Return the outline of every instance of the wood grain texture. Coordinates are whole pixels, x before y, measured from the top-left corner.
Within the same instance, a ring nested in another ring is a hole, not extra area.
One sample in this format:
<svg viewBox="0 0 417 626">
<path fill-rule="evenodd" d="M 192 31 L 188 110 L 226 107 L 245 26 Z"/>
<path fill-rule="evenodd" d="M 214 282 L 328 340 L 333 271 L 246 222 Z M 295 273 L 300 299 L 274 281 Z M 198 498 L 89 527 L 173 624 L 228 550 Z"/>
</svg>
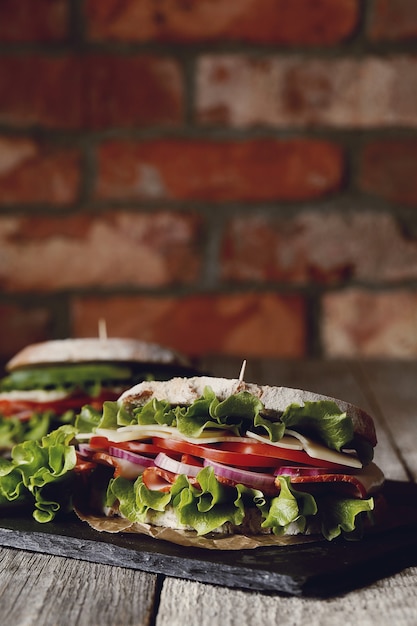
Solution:
<svg viewBox="0 0 417 626">
<path fill-rule="evenodd" d="M 258 624 L 265 626 L 299 626 L 303 625 L 316 626 L 414 626 L 416 622 L 417 608 L 415 591 L 417 582 L 417 567 L 405 569 L 401 574 L 380 581 L 359 591 L 324 600 L 248 593 L 219 588 L 208 585 L 166 578 L 163 587 L 156 626 L 183 626 L 187 624 L 197 624 L 201 626 L 211 626 L 219 624 L 223 626 L 251 626 Z"/>
<path fill-rule="evenodd" d="M 69 626 L 73 624 L 78 626 L 121 625 L 147 626 L 151 624 L 156 590 L 156 576 L 124 568 L 101 565 L 53 556 L 23 552 L 3 547 L 0 552 L 0 623 L 4 626 Z"/>
<path fill-rule="evenodd" d="M 387 362 L 376 364 L 364 364 L 361 371 L 360 378 L 362 384 L 368 388 L 368 394 L 374 404 L 377 420 L 391 442 L 396 454 L 398 466 L 410 480 L 417 482 L 417 364 L 408 362 Z"/>
</svg>

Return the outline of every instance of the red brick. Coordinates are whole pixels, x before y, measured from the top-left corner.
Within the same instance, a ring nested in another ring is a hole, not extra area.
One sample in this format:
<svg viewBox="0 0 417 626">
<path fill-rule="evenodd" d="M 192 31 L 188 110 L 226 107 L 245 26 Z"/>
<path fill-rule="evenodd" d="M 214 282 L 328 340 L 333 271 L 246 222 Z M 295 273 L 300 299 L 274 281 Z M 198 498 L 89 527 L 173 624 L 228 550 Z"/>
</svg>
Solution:
<svg viewBox="0 0 417 626">
<path fill-rule="evenodd" d="M 417 140 L 413 138 L 407 139 L 385 139 L 374 141 L 366 145 L 363 151 L 361 159 L 361 168 L 359 178 L 359 184 L 362 190 L 390 201 L 411 205 L 417 205 L 417 162 L 416 158 Z"/>
<path fill-rule="evenodd" d="M 35 11 L 32 0 L 1 0 L 0 42 L 46 42 L 61 41 L 67 38 L 69 33 L 69 0 L 37 0 Z"/>
<path fill-rule="evenodd" d="M 86 115 L 86 126 L 92 128 L 105 128 L 109 126 L 129 127 L 156 124 L 176 125 L 182 121 L 183 109 L 183 89 L 181 72 L 177 63 L 170 59 L 144 56 L 112 56 L 94 56 L 88 59 L 86 68 L 88 87 L 88 99 Z"/>
<path fill-rule="evenodd" d="M 74 298 L 72 309 L 73 329 L 74 335 L 85 336 L 97 333 L 97 320 L 101 317 L 106 318 L 108 331 L 113 336 L 130 336 L 167 345 L 191 356 L 214 354 L 236 355 L 244 357 L 261 356 L 299 357 L 305 355 L 305 309 L 303 300 L 297 296 L 286 296 L 269 293 L 220 295 L 216 294 L 193 295 L 185 297 L 166 297 L 154 298 L 145 296 L 96 298 L 92 297 Z"/>
<path fill-rule="evenodd" d="M 96 194 L 100 198 L 144 198 L 210 200 L 218 201 L 237 200 L 250 201 L 283 199 L 298 200 L 323 196 L 339 187 L 341 183 L 344 165 L 342 151 L 335 145 L 321 140 L 291 140 L 285 141 L 266 139 L 243 141 L 177 140 L 167 139 L 141 142 L 123 141 L 111 141 L 101 145 L 98 152 L 98 178 Z"/>
<path fill-rule="evenodd" d="M 51 321 L 50 313 L 47 308 L 32 306 L 13 304 L 0 304 L 0 364 L 4 363 L 8 360 L 18 351 L 30 343 L 41 341 L 50 338 L 48 334 Z"/>
<path fill-rule="evenodd" d="M 260 283 L 277 282 L 302 284 L 317 283 L 335 284 L 353 280 L 376 282 L 393 282 L 417 278 L 417 241 L 406 238 L 392 215 L 369 212 L 330 213 L 307 211 L 292 217 L 278 219 L 259 213 L 255 216 L 239 216 L 231 219 L 224 235 L 221 252 L 221 277 L 226 281 L 240 283 L 246 281 Z"/>
<path fill-rule="evenodd" d="M 323 310 L 322 333 L 326 356 L 347 358 L 358 357 L 415 358 L 417 354 L 417 335 L 416 330 L 417 308 L 417 293 L 403 289 L 384 292 L 373 292 L 362 289 L 351 289 L 346 291 L 329 293 L 323 299 Z"/>
<path fill-rule="evenodd" d="M 27 138 L 4 136 L 0 136 L 0 201 L 5 204 L 28 203 L 44 203 L 58 205 L 64 205 L 76 201 L 79 191 L 81 172 L 81 160 L 79 150 L 56 147 Z"/>
<path fill-rule="evenodd" d="M 417 37 L 417 5 L 415 0 L 375 0 L 369 22 L 368 30 L 370 39 L 374 41 L 401 41 Z"/>
<path fill-rule="evenodd" d="M 21 126 L 38 124 L 53 127 L 73 128 L 80 126 L 82 115 L 81 107 L 82 101 L 80 97 L 82 84 L 79 61 L 76 57 L 58 57 L 50 58 L 37 54 L 29 56 L 8 56 L 1 59 L 2 69 L 0 76 L 0 122 L 4 124 Z"/>
<path fill-rule="evenodd" d="M 40 125 L 52 128 L 87 128 L 98 129 L 110 126 L 121 127 L 141 126 L 151 124 L 178 124 L 182 119 L 182 78 L 177 64 L 169 59 L 145 56 L 131 57 L 127 55 L 114 56 L 96 55 L 53 57 L 38 54 L 30 56 L 10 56 L 2 58 L 2 70 L 0 74 L 0 123 L 17 126 Z"/>
<path fill-rule="evenodd" d="M 371 56 L 358 59 L 349 57 L 327 58 L 307 58 L 300 56 L 287 56 L 267 55 L 257 58 L 236 54 L 202 56 L 197 67 L 197 85 L 196 102 L 197 118 L 201 123 L 225 124 L 236 127 L 267 125 L 284 128 L 289 126 L 310 127 L 314 125 L 344 128 L 363 128 L 387 126 L 417 126 L 417 57 L 409 55 Z"/>
<path fill-rule="evenodd" d="M 0 219 L 0 245 L 2 260 L 0 267 L 0 285 L 9 292 L 28 291 L 50 291 L 75 288 L 135 286 L 148 287 L 158 287 L 175 284 L 188 284 L 198 279 L 201 260 L 200 219 L 191 213 L 160 212 L 139 214 L 121 211 L 97 216 L 85 214 L 68 217 L 4 217 Z"/>
<path fill-rule="evenodd" d="M 243 2 L 239 0 L 204 0 L 180 2 L 173 0 L 156 3 L 152 0 L 106 0 L 86 0 L 86 15 L 90 38 L 97 40 L 111 39 L 122 41 L 155 41 L 185 43 L 193 43 L 224 41 L 238 41 L 250 43 L 292 45 L 330 45 L 344 40 L 355 32 L 359 13 L 357 0 L 314 0 L 290 0 L 247 0 Z"/>
</svg>

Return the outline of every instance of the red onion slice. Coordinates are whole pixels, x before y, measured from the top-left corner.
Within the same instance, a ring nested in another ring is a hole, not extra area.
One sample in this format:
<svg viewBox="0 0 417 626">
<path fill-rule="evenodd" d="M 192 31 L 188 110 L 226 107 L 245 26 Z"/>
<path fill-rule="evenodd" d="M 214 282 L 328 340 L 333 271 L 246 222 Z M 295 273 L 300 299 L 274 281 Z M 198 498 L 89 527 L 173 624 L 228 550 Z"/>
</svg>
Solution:
<svg viewBox="0 0 417 626">
<path fill-rule="evenodd" d="M 159 453 L 154 460 L 153 464 L 160 468 L 176 474 L 183 474 L 192 477 L 196 477 L 198 473 L 203 467 L 192 465 L 175 460 L 170 457 L 164 453 Z"/>
<path fill-rule="evenodd" d="M 271 474 L 263 473 L 240 469 L 215 462 L 205 459 L 204 461 L 204 465 L 213 467 L 216 476 L 222 477 L 231 481 L 262 490 L 268 488 L 274 487 L 275 483 L 275 477 Z"/>
<path fill-rule="evenodd" d="M 135 464 L 139 465 L 143 467 L 148 467 L 154 464 L 154 459 L 146 456 L 135 453 L 119 448 L 110 446 L 108 451 L 109 455 L 129 462 Z"/>
</svg>

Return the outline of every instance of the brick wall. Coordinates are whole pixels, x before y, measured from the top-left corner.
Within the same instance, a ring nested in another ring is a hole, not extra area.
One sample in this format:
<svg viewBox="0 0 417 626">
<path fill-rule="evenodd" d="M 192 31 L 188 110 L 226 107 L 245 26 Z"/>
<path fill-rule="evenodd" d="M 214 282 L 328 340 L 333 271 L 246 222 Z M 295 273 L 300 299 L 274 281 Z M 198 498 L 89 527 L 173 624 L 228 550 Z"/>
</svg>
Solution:
<svg viewBox="0 0 417 626">
<path fill-rule="evenodd" d="M 96 335 L 98 319 L 104 317 L 110 335 L 133 336 L 170 345 L 193 356 L 216 353 L 244 356 L 413 357 L 417 355 L 417 6 L 415 0 L 69 0 L 36 0 L 36 12 L 32 0 L 0 0 L 0 360 L 5 360 L 26 343 L 47 338 Z"/>
</svg>

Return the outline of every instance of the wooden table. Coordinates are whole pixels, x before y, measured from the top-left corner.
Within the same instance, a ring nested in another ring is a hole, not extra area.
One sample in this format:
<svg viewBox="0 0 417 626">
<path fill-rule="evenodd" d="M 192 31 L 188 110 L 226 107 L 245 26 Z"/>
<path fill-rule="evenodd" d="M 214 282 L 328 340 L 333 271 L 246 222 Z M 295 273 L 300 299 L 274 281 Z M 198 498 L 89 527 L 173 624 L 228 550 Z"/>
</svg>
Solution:
<svg viewBox="0 0 417 626">
<path fill-rule="evenodd" d="M 240 625 L 286 626 L 301 624 L 311 626 L 357 625 L 400 626 L 417 624 L 417 567 L 413 563 L 393 575 L 381 578 L 362 588 L 325 598 L 289 596 L 233 589 L 130 569 L 0 547 L 0 622 L 2 626 L 97 625 L 216 626 Z M 280 362 L 255 360 L 248 362 L 244 379 L 264 384 L 276 384 L 308 389 L 350 401 L 371 413 L 375 419 L 379 441 L 375 459 L 389 479 L 416 482 L 417 471 L 417 363 L 409 362 L 346 363 L 336 362 Z M 238 377 L 240 369 L 240 360 L 211 358 L 204 361 L 201 366 L 214 375 Z"/>
</svg>

